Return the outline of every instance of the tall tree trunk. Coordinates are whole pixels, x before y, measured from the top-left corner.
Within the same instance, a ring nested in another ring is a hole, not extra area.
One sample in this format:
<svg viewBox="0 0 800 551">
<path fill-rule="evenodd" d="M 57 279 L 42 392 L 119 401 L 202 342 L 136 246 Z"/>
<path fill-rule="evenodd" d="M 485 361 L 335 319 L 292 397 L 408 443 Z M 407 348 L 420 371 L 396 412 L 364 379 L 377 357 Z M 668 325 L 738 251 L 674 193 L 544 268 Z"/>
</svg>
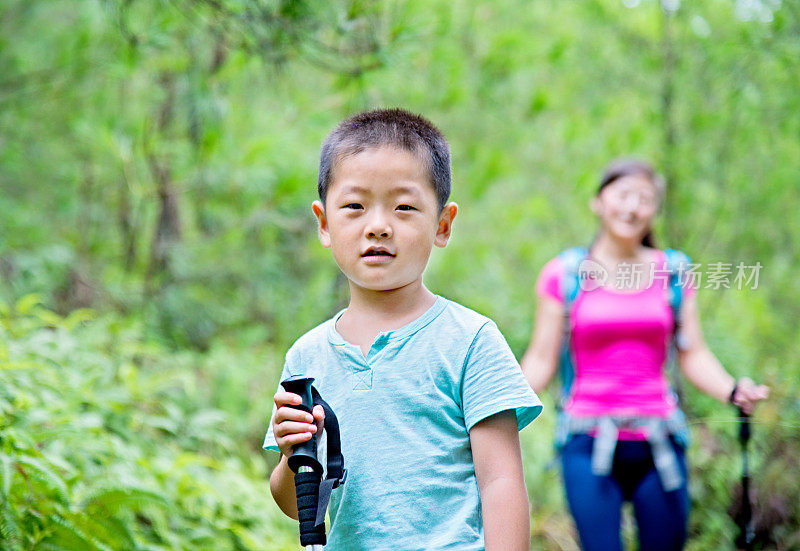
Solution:
<svg viewBox="0 0 800 551">
<path fill-rule="evenodd" d="M 86 154 L 83 159 L 83 178 L 80 185 L 79 192 L 79 199 L 80 203 L 76 212 L 78 216 L 76 226 L 78 230 L 78 251 L 82 261 L 89 258 L 92 241 L 93 226 L 92 222 L 93 214 L 93 197 L 95 185 L 94 169 L 91 161 Z"/>
<path fill-rule="evenodd" d="M 673 10 L 662 3 L 662 51 L 664 67 L 662 76 L 661 97 L 663 141 L 663 170 L 667 185 L 664 201 L 664 212 L 667 246 L 676 246 L 680 243 L 679 238 L 679 225 L 675 220 L 675 199 L 678 188 L 677 175 L 675 163 L 676 129 L 674 107 L 674 88 L 675 48 L 673 30 L 675 16 Z"/>
<path fill-rule="evenodd" d="M 194 149 L 197 178 L 193 183 L 192 194 L 195 203 L 194 208 L 197 227 L 205 237 L 212 236 L 213 228 L 207 207 L 210 191 L 210 187 L 207 166 L 210 153 L 204 144 L 208 113 L 201 110 L 201 104 L 204 94 L 210 97 L 212 94 L 209 81 L 223 66 L 227 58 L 228 52 L 224 36 L 220 34 L 215 34 L 215 42 L 210 61 L 204 60 L 200 51 L 189 43 L 188 47 L 192 58 L 192 78 L 195 79 L 188 105 L 189 131 L 189 136 Z M 215 124 L 213 119 L 210 124 Z"/>
<path fill-rule="evenodd" d="M 149 277 L 169 273 L 170 263 L 170 247 L 180 241 L 181 234 L 178 201 L 178 191 L 173 185 L 171 167 L 167 160 L 161 157 L 149 147 L 147 153 L 148 161 L 152 175 L 156 183 L 159 206 L 159 214 L 152 244 L 150 266 L 148 273 Z M 175 75 L 169 71 L 161 74 L 160 82 L 166 94 L 158 116 L 157 133 L 161 137 L 170 126 L 174 117 L 176 96 L 175 83 Z"/>
<path fill-rule="evenodd" d="M 136 240 L 138 228 L 133 215 L 133 201 L 131 195 L 131 182 L 132 178 L 131 165 L 131 158 L 129 149 L 123 146 L 122 153 L 121 177 L 119 181 L 117 211 L 117 222 L 121 236 L 124 270 L 129 273 L 133 270 L 136 262 Z M 128 93 L 127 84 L 124 80 L 119 86 L 119 105 L 127 105 Z"/>
<path fill-rule="evenodd" d="M 153 172 L 157 175 L 158 193 L 160 212 L 154 237 L 152 250 L 151 263 L 156 272 L 168 271 L 169 265 L 170 247 L 180 241 L 181 236 L 177 196 L 177 192 L 172 185 L 170 169 L 166 164 L 159 164 L 157 160 L 151 159 Z"/>
<path fill-rule="evenodd" d="M 133 220 L 132 211 L 132 204 L 127 176 L 123 172 L 123 176 L 120 180 L 119 191 L 118 214 L 117 219 L 122 238 L 124 265 L 125 271 L 130 273 L 134 267 L 136 259 L 136 231 Z"/>
</svg>

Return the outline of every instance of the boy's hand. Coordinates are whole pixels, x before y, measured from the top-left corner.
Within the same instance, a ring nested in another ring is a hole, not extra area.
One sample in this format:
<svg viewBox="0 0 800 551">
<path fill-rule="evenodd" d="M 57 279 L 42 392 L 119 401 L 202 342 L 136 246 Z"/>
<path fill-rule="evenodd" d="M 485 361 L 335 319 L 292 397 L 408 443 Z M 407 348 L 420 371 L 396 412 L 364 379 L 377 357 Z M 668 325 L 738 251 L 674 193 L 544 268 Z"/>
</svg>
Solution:
<svg viewBox="0 0 800 551">
<path fill-rule="evenodd" d="M 321 433 L 324 421 L 324 410 L 319 404 L 313 408 L 313 415 L 305 411 L 293 407 L 301 404 L 302 400 L 299 395 L 279 390 L 273 398 L 277 409 L 272 422 L 273 433 L 282 454 L 287 457 L 291 456 L 293 446 L 310 440 L 313 434 Z"/>
</svg>

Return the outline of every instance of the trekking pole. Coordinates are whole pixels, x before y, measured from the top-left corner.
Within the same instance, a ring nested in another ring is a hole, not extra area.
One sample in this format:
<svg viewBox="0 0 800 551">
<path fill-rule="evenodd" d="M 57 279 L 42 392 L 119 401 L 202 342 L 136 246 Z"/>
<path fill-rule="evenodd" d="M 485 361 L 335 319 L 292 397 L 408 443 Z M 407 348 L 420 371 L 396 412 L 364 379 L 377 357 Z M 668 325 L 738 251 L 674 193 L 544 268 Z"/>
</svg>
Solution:
<svg viewBox="0 0 800 551">
<path fill-rule="evenodd" d="M 742 408 L 738 408 L 739 422 L 739 440 L 742 451 L 742 475 L 741 479 L 742 487 L 742 506 L 738 521 L 739 527 L 739 534 L 735 542 L 738 549 L 742 549 L 746 551 L 752 551 L 754 548 L 754 542 L 755 536 L 752 524 L 752 510 L 749 489 L 750 481 L 748 447 L 748 443 L 751 435 L 750 424 L 750 416 Z"/>
<path fill-rule="evenodd" d="M 326 542 L 324 519 L 332 489 L 343 483 L 346 477 L 341 449 L 338 421 L 331 408 L 321 398 L 317 390 L 312 386 L 313 378 L 300 376 L 293 376 L 281 382 L 285 390 L 301 396 L 302 404 L 293 407 L 311 413 L 315 405 L 321 405 L 325 412 L 324 428 L 327 434 L 327 477 L 322 480 L 323 468 L 317 457 L 317 435 L 313 433 L 310 440 L 293 446 L 291 455 L 288 459 L 288 465 L 294 473 L 300 537 L 300 541 L 307 551 L 322 551 Z"/>
</svg>

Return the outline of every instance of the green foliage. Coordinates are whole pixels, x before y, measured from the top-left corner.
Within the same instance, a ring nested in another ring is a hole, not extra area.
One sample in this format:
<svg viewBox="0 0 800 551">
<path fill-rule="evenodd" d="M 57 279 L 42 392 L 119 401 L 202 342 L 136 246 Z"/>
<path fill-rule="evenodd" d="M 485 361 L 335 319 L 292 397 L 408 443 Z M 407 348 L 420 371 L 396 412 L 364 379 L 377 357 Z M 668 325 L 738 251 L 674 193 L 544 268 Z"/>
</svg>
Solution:
<svg viewBox="0 0 800 551">
<path fill-rule="evenodd" d="M 458 216 L 451 245 L 433 255 L 425 279 L 430 288 L 495 318 L 518 356 L 530 338 L 535 273 L 560 250 L 590 240 L 595 227 L 587 206 L 603 164 L 622 154 L 653 159 L 670 183 L 664 214 L 656 229 L 661 244 L 683 249 L 697 262 L 762 263 L 759 289 L 702 289 L 699 296 L 706 340 L 732 373 L 766 381 L 773 389 L 772 401 L 757 414 L 753 446 L 755 484 L 763 503 L 764 548 L 798 548 L 797 459 L 800 455 L 797 326 L 800 223 L 794 214 L 800 154 L 800 11 L 796 0 L 715 2 L 638 1 L 552 2 L 440 0 L 329 1 L 191 0 L 10 0 L 0 3 L 0 392 L 1 475 L 0 534 L 4 548 L 84 548 L 277 548 L 294 544 L 293 527 L 276 510 L 265 490 L 266 467 L 258 449 L 284 351 L 295 338 L 346 304 L 346 286 L 328 252 L 319 246 L 309 205 L 314 198 L 318 147 L 326 132 L 344 116 L 365 107 L 399 105 L 421 112 L 440 125 L 451 140 Z M 690 550 L 730 542 L 735 531 L 728 513 L 739 469 L 732 412 L 691 391 L 688 403 L 694 429 Z M 550 458 L 551 421 L 546 416 L 522 436 L 537 548 L 572 549 L 575 543 L 556 472 L 545 468 Z"/>
<path fill-rule="evenodd" d="M 3 346 L 0 350 L 0 511 L 0 543 L 4 549 L 291 549 L 296 537 L 293 524 L 282 517 L 266 491 L 266 471 L 255 444 L 238 440 L 234 435 L 247 433 L 229 414 L 214 407 L 211 387 L 197 384 L 191 365 L 211 376 L 216 370 L 203 366 L 203 358 L 175 356 L 155 346 L 138 344 L 137 328 L 115 317 L 87 321 L 91 313 L 77 310 L 65 319 L 41 307 L 36 296 L 26 296 L 14 306 L 4 305 L 0 319 Z M 259 420 L 247 419 L 260 427 L 268 411 L 266 401 L 254 399 L 248 403 L 261 405 Z"/>
</svg>

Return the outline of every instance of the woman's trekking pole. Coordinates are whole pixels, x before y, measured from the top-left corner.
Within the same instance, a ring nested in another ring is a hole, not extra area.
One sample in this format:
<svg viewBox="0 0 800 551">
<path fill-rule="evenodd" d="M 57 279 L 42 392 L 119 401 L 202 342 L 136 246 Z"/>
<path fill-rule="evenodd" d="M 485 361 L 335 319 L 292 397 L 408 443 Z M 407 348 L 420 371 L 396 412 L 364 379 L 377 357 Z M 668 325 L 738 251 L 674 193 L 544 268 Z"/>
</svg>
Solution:
<svg viewBox="0 0 800 551">
<path fill-rule="evenodd" d="M 327 477 L 322 480 L 323 468 L 317 457 L 317 434 L 308 441 L 294 446 L 287 463 L 294 474 L 301 546 L 305 546 L 306 551 L 321 551 L 326 543 L 324 519 L 332 489 L 343 483 L 346 477 L 341 450 L 338 421 L 330 407 L 321 398 L 317 390 L 312 385 L 314 378 L 295 376 L 280 382 L 285 391 L 300 395 L 302 403 L 295 408 L 311 413 L 315 405 L 321 405 L 325 411 L 324 428 L 327 435 Z"/>
<path fill-rule="evenodd" d="M 739 439 L 742 451 L 742 476 L 741 480 L 742 486 L 741 510 L 738 517 L 739 533 L 735 543 L 738 549 L 749 551 L 754 550 L 754 531 L 752 525 L 752 512 L 749 489 L 750 476 L 749 471 L 748 443 L 751 435 L 749 414 L 745 413 L 742 408 L 739 408 Z"/>
</svg>

